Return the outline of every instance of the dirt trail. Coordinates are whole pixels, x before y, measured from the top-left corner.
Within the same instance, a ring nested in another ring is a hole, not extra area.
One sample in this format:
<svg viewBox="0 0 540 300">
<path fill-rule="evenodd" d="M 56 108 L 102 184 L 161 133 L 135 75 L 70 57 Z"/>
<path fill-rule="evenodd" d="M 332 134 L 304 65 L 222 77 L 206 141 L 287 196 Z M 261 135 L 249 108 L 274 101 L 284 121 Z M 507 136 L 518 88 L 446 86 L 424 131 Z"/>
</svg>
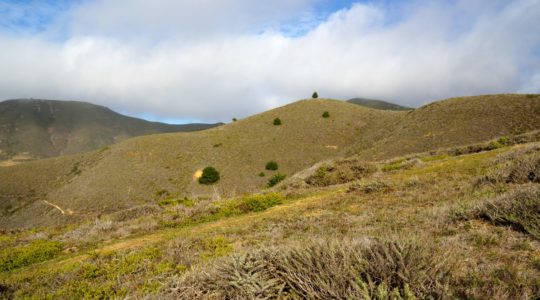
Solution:
<svg viewBox="0 0 540 300">
<path fill-rule="evenodd" d="M 73 215 L 74 213 L 71 209 L 64 210 L 60 207 L 59 206 L 49 202 L 45 200 L 43 200 L 43 202 L 50 206 L 51 206 L 60 211 L 62 215 Z"/>
</svg>

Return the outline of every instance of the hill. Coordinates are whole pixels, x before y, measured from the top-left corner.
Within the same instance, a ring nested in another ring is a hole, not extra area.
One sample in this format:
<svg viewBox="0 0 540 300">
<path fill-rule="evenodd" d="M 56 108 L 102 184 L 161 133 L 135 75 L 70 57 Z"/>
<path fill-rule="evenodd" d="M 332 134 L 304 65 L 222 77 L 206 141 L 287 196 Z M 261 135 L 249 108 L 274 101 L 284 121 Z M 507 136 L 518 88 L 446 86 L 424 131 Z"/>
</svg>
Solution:
<svg viewBox="0 0 540 300">
<path fill-rule="evenodd" d="M 136 136 L 160 133 L 202 130 L 216 126 L 220 124 L 198 124 L 174 125 L 152 122 L 125 116 L 117 113 L 105 107 L 83 102 L 67 101 L 18 99 L 0 102 L 0 163 L 6 165 L 29 160 L 90 151 Z"/>
<path fill-rule="evenodd" d="M 371 108 L 383 110 L 390 110 L 401 111 L 412 110 L 413 108 L 402 106 L 392 103 L 380 100 L 361 98 L 352 98 L 354 99 L 347 100 L 347 102 Z"/>
<path fill-rule="evenodd" d="M 356 155 L 361 159 L 383 159 L 441 148 L 480 142 L 496 137 L 521 133 L 540 128 L 540 98 L 518 95 L 496 95 L 445 100 L 408 112 L 376 110 L 333 100 L 304 100 L 220 127 L 200 132 L 164 134 L 133 138 L 91 153 L 37 161 L 31 163 L 0 169 L 0 195 L 3 214 L 0 220 L 0 227 L 13 228 L 43 226 L 73 222 L 136 207 L 155 204 L 169 198 L 227 198 L 258 191 L 265 187 L 269 177 L 279 173 L 289 176 L 318 162 L 337 157 Z M 222 180 L 215 186 L 203 186 L 197 183 L 195 174 L 207 166 L 213 166 L 220 171 Z M 279 171 L 266 171 L 265 164 L 272 159 L 278 162 Z M 274 118 L 281 118 L 282 126 L 273 125 Z M 321 116 L 326 110 L 331 114 L 328 119 Z"/>
<path fill-rule="evenodd" d="M 409 153 L 422 152 L 440 148 L 469 144 L 492 139 L 502 136 L 517 134 L 534 130 L 540 128 L 540 96 L 534 95 L 487 95 L 480 96 L 456 98 L 435 102 L 406 113 L 405 117 L 401 121 L 385 138 L 377 142 L 369 149 L 359 151 L 365 157 L 372 159 L 389 158 Z"/>
<path fill-rule="evenodd" d="M 223 126 L 199 132 L 164 134 L 133 138 L 91 153 L 48 159 L 0 169 L 1 206 L 11 205 L 0 220 L 1 226 L 46 225 L 69 221 L 74 218 L 91 217 L 106 212 L 111 212 L 144 204 L 155 203 L 168 195 L 194 197 L 214 194 L 227 197 L 264 188 L 269 178 L 277 173 L 291 174 L 322 160 L 345 155 L 354 144 L 361 143 L 367 148 L 372 142 L 382 138 L 399 118 L 399 113 L 374 110 L 334 100 L 304 100 Z M 221 174 L 221 181 L 215 186 L 201 186 L 194 178 L 195 174 L 207 166 L 214 166 Z M 75 213 L 68 216 L 60 214 L 58 210 L 42 201 L 45 200 Z M 266 171 L 265 166 L 269 160 L 276 160 L 279 166 L 279 171 Z M 282 126 L 273 125 L 274 118 L 281 118 Z M 321 117 L 324 111 L 330 111 L 330 118 Z M 266 173 L 264 178 L 259 176 L 261 172 Z"/>
<path fill-rule="evenodd" d="M 162 299 L 529 299 L 540 294 L 539 244 L 540 143 L 531 143 L 503 147 L 473 154 L 435 155 L 419 154 L 398 168 L 393 167 L 393 162 L 380 161 L 366 162 L 353 157 L 328 161 L 305 180 L 307 187 L 296 187 L 287 183 L 263 194 L 240 196 L 228 199 L 167 199 L 156 205 L 149 205 L 101 217 L 91 221 L 63 227 L 0 233 L 0 296 L 9 299 L 139 298 Z"/>
</svg>

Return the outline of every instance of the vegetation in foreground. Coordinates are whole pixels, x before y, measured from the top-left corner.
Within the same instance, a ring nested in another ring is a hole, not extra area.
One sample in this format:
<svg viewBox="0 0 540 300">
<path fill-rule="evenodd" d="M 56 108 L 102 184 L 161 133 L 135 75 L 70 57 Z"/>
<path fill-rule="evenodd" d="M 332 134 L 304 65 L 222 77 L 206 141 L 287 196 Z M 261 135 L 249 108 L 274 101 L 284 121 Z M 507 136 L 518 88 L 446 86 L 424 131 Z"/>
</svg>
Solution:
<svg viewBox="0 0 540 300">
<path fill-rule="evenodd" d="M 427 299 L 534 299 L 540 297 L 539 189 L 537 164 L 540 151 L 540 143 L 527 143 L 462 154 L 450 149 L 442 153 L 427 153 L 385 161 L 367 162 L 355 157 L 328 162 L 282 181 L 266 193 L 225 199 L 178 198 L 164 195 L 153 205 L 146 205 L 107 215 L 88 223 L 4 233 L 0 236 L 2 267 L 0 274 L 0 292 L 2 297 L 71 299 L 76 298 L 99 298 L 244 299 L 248 298 L 271 299 Z M 24 258 L 37 249 L 48 249 L 32 260 Z M 33 247 L 46 241 L 47 247 Z"/>
</svg>

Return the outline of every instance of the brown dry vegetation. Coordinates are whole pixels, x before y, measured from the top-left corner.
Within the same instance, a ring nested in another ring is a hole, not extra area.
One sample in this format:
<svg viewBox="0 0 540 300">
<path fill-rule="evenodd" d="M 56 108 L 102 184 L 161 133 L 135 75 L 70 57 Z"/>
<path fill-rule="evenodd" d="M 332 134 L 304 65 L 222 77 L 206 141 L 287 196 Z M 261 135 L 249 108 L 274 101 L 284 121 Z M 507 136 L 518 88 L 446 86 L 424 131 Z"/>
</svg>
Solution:
<svg viewBox="0 0 540 300">
<path fill-rule="evenodd" d="M 290 176 L 318 162 L 328 159 L 356 154 L 359 159 L 387 158 L 435 149 L 484 141 L 500 136 L 520 133 L 540 127 L 540 100 L 523 95 L 499 95 L 453 99 L 434 103 L 410 112 L 398 112 L 375 110 L 338 101 L 322 100 L 305 100 L 217 128 L 201 132 L 156 135 L 132 139 L 92 153 L 42 161 L 0 169 L 1 210 L 3 214 L 0 223 L 1 228 L 16 228 L 64 224 L 142 205 L 155 204 L 158 197 L 219 198 L 255 192 L 265 187 L 269 178 L 275 175 L 272 171 L 265 177 L 258 176 L 269 160 L 278 160 L 281 174 Z M 216 166 L 222 177 L 217 185 L 208 187 L 199 185 L 193 178 L 193 173 L 209 165 Z M 76 213 L 68 217 L 40 201 L 44 200 Z M 278 116 L 282 121 L 282 126 L 272 126 L 272 120 Z M 330 112 L 332 118 L 324 119 L 319 116 L 324 111 Z"/>
<path fill-rule="evenodd" d="M 285 182 L 273 189 L 286 195 L 271 194 L 218 200 L 174 199 L 156 207 L 141 208 L 125 214 L 114 214 L 86 224 L 2 235 L 0 242 L 3 248 L 18 247 L 32 240 L 48 239 L 61 244 L 64 251 L 48 261 L 19 267 L 10 272 L 0 273 L 0 281 L 4 291 L 18 298 L 92 298 L 129 297 L 133 298 L 228 299 L 264 298 L 277 299 L 342 299 L 348 296 L 360 299 L 441 299 L 450 298 L 487 299 L 536 299 L 540 294 L 540 244 L 530 229 L 524 230 L 507 221 L 516 215 L 530 227 L 538 221 L 538 183 L 502 181 L 478 186 L 477 181 L 489 171 L 499 168 L 502 162 L 513 161 L 515 166 L 523 166 L 518 161 L 538 154 L 540 144 L 527 144 L 456 156 L 418 156 L 422 163 L 406 168 L 383 172 L 386 161 L 372 163 L 378 171 L 365 173 L 362 178 L 323 187 L 297 186 Z M 353 158 L 324 163 L 337 170 L 352 170 L 366 166 L 365 162 Z M 118 232 L 130 226 L 133 232 Z M 144 226 L 149 220 L 156 221 L 149 227 Z"/>
</svg>

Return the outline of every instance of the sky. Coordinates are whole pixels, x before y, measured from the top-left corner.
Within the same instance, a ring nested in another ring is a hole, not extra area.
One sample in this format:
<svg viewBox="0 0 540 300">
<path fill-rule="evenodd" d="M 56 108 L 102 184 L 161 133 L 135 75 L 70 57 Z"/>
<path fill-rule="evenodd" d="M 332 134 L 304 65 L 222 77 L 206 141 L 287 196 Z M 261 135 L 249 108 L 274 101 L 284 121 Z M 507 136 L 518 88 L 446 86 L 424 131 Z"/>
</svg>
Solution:
<svg viewBox="0 0 540 300">
<path fill-rule="evenodd" d="M 241 118 L 308 97 L 315 91 L 323 98 L 347 99 L 355 97 L 374 98 L 414 107 L 450 97 L 499 93 L 540 93 L 540 0 L 284 0 L 18 0 L 0 0 L 0 99 L 26 98 L 86 101 L 107 106 L 119 112 L 152 120 L 174 123 L 230 121 L 233 117 Z"/>
</svg>

